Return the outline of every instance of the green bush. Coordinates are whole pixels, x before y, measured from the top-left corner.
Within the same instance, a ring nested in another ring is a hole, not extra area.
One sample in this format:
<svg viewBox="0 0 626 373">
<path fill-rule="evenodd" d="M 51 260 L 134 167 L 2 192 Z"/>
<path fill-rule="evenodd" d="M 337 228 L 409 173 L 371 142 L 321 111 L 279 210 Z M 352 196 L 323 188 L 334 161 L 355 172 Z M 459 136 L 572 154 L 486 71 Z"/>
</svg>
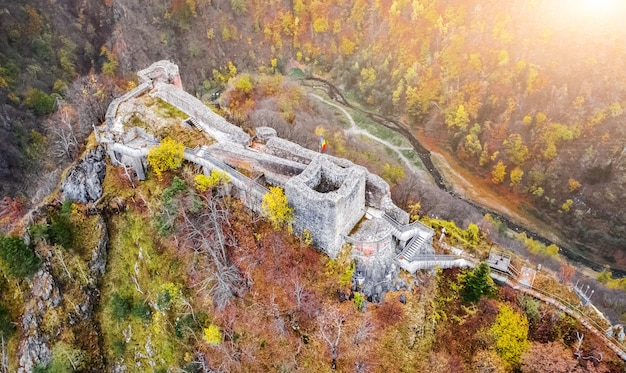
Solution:
<svg viewBox="0 0 626 373">
<path fill-rule="evenodd" d="M 174 227 L 174 220 L 180 205 L 179 199 L 175 197 L 182 193 L 186 193 L 189 189 L 183 180 L 176 176 L 172 179 L 172 184 L 167 188 L 164 191 L 161 198 L 161 213 L 154 216 L 155 226 L 160 235 L 165 236 L 170 234 Z"/>
<path fill-rule="evenodd" d="M 72 211 L 72 200 L 65 200 L 63 203 L 59 212 L 54 211 L 49 213 L 48 215 L 50 222 L 47 227 L 46 237 L 50 239 L 50 243 L 60 245 L 68 249 L 72 247 L 73 239 L 73 225 L 70 219 Z"/>
<path fill-rule="evenodd" d="M 54 97 L 53 97 L 38 89 L 34 88 L 27 91 L 25 99 L 25 103 L 29 110 L 30 110 L 37 116 L 44 116 L 50 114 L 55 111 L 56 104 Z"/>
<path fill-rule="evenodd" d="M 169 309 L 169 307 L 171 300 L 171 295 L 169 291 L 165 290 L 159 294 L 157 298 L 157 306 L 159 310 L 165 310 Z"/>
<path fill-rule="evenodd" d="M 49 239 L 48 230 L 48 226 L 45 224 L 32 224 L 28 229 L 29 232 L 31 237 L 32 242 L 46 241 Z"/>
<path fill-rule="evenodd" d="M 69 248 L 72 246 L 73 238 L 72 229 L 73 227 L 71 222 L 68 217 L 59 214 L 51 218 L 51 221 L 48 228 L 48 235 L 52 244 L 57 244 L 62 246 L 65 248 Z"/>
<path fill-rule="evenodd" d="M 4 337 L 5 341 L 12 335 L 15 330 L 14 324 L 12 323 L 11 316 L 8 309 L 4 305 L 0 304 L 0 336 Z"/>
<path fill-rule="evenodd" d="M 145 303 L 141 302 L 137 303 L 135 303 L 132 310 L 132 315 L 136 317 L 140 318 L 145 321 L 147 321 L 151 320 L 152 315 L 152 311 L 149 305 Z"/>
<path fill-rule="evenodd" d="M 41 263 L 40 259 L 20 238 L 16 237 L 0 235 L 0 261 L 8 273 L 16 277 L 21 278 L 31 277 L 40 267 Z"/>
<path fill-rule="evenodd" d="M 365 297 L 360 293 L 355 291 L 353 301 L 358 311 L 363 311 L 363 309 L 365 305 Z"/>
<path fill-rule="evenodd" d="M 199 312 L 194 320 L 193 314 L 187 314 L 183 316 L 177 318 L 174 327 L 176 337 L 180 339 L 188 339 L 197 332 L 201 331 L 203 329 L 203 325 L 206 321 L 208 317 L 205 313 Z"/>
<path fill-rule="evenodd" d="M 112 350 L 115 356 L 119 357 L 123 356 L 126 350 L 126 343 L 121 339 L 116 339 L 112 344 Z"/>
<path fill-rule="evenodd" d="M 495 286 L 490 276 L 490 268 L 485 262 L 481 262 L 479 266 L 470 271 L 462 277 L 463 287 L 461 293 L 465 302 L 475 303 L 483 296 L 491 296 L 495 294 Z"/>
<path fill-rule="evenodd" d="M 115 291 L 111 300 L 111 311 L 113 318 L 117 321 L 122 321 L 126 319 L 130 315 L 133 304 L 133 300 L 131 296 L 127 295 L 121 295 Z"/>
<path fill-rule="evenodd" d="M 70 373 L 76 371 L 82 371 L 86 363 L 86 352 L 76 348 L 64 342 L 57 342 L 52 349 L 52 359 L 48 366 L 40 371 L 48 373 Z"/>
</svg>

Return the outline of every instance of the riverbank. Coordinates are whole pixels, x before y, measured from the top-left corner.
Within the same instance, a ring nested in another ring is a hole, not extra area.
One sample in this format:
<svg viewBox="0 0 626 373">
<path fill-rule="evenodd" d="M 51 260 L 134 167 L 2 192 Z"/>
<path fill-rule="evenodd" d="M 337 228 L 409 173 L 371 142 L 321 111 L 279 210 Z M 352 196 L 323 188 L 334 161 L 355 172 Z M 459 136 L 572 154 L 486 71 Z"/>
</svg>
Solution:
<svg viewBox="0 0 626 373">
<path fill-rule="evenodd" d="M 419 131 L 411 131 L 407 125 L 397 120 L 388 118 L 376 113 L 370 112 L 351 104 L 337 87 L 323 79 L 315 77 L 309 77 L 305 79 L 323 84 L 326 88 L 328 96 L 336 102 L 353 110 L 357 110 L 368 116 L 372 120 L 383 126 L 399 133 L 409 141 L 432 178 L 437 187 L 472 205 L 484 214 L 489 214 L 505 223 L 509 229 L 518 232 L 526 231 L 528 236 L 547 245 L 554 243 L 560 247 L 560 255 L 568 259 L 579 267 L 583 273 L 593 277 L 596 273 L 606 269 L 606 265 L 600 263 L 582 253 L 572 250 L 558 235 L 554 227 L 528 213 L 521 208 L 523 204 L 518 200 L 498 195 L 496 191 L 480 187 L 483 183 L 478 176 L 472 174 L 457 163 L 454 157 L 426 136 L 420 136 Z M 615 277 L 626 277 L 626 270 L 609 266 L 608 267 Z"/>
</svg>

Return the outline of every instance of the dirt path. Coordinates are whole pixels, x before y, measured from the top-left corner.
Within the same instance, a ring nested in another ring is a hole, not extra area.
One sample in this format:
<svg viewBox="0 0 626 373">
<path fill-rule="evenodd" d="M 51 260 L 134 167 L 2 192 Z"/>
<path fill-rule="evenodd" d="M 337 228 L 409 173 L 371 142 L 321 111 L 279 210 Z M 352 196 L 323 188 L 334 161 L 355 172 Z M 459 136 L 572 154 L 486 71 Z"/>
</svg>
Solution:
<svg viewBox="0 0 626 373">
<path fill-rule="evenodd" d="M 430 149 L 431 153 L 431 158 L 436 166 L 454 188 L 456 194 L 487 208 L 496 211 L 500 214 L 517 221 L 527 226 L 542 226 L 543 224 L 537 220 L 518 213 L 515 208 L 510 207 L 511 201 L 502 197 L 491 191 L 484 188 L 477 188 L 476 185 L 481 185 L 481 181 L 473 180 L 477 176 L 457 171 L 460 166 L 455 164 L 450 164 L 449 158 L 445 155 Z M 350 126 L 345 132 L 348 135 L 362 135 L 380 143 L 393 150 L 405 164 L 408 168 L 417 174 L 430 176 L 431 175 L 415 166 L 409 159 L 405 157 L 401 150 L 413 149 L 409 147 L 399 147 L 375 136 L 358 126 L 351 115 L 345 108 L 314 93 L 309 93 L 310 96 L 315 98 L 328 105 L 340 110 L 348 119 Z M 547 238 L 553 240 L 558 238 L 552 234 L 547 234 Z M 544 230 L 543 234 L 549 233 Z"/>
<path fill-rule="evenodd" d="M 351 127 L 344 131 L 346 135 L 363 136 L 367 137 L 386 146 L 394 151 L 409 170 L 419 175 L 426 175 L 430 176 L 428 173 L 413 164 L 402 152 L 402 150 L 414 150 L 410 147 L 399 147 L 385 140 L 378 138 L 362 128 L 359 128 L 350 113 L 343 107 L 333 102 L 329 101 L 318 95 L 313 93 L 309 93 L 310 96 L 315 98 L 328 105 L 340 110 L 347 118 Z"/>
</svg>

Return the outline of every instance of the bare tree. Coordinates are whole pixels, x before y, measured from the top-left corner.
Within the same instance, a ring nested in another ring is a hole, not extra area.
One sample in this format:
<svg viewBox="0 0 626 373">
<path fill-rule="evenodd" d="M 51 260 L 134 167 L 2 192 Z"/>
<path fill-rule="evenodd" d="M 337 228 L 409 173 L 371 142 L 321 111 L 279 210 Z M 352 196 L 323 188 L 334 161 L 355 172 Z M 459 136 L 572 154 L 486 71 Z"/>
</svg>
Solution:
<svg viewBox="0 0 626 373">
<path fill-rule="evenodd" d="M 77 137 L 82 140 L 91 130 L 93 125 L 101 125 L 105 120 L 106 114 L 109 104 L 114 99 L 114 86 L 112 81 L 100 75 L 90 74 L 91 75 L 81 77 L 74 82 L 70 87 L 68 91 L 68 100 L 76 109 L 78 116 Z"/>
<path fill-rule="evenodd" d="M 293 292 L 296 298 L 297 308 L 297 310 L 300 310 L 302 305 L 302 299 L 304 292 L 304 287 L 297 278 L 293 280 L 294 286 L 294 290 Z"/>
<path fill-rule="evenodd" d="M 2 373 L 7 373 L 8 371 L 8 359 L 5 342 L 4 335 L 2 335 L 1 338 L 1 347 L 0 364 L 0 368 Z"/>
<path fill-rule="evenodd" d="M 339 356 L 339 345 L 343 324 L 345 320 L 345 316 L 333 312 L 329 314 L 324 314 L 318 317 L 319 334 L 327 344 L 331 353 L 332 362 L 331 363 L 331 369 L 335 370 L 337 367 L 337 360 Z"/>
<path fill-rule="evenodd" d="M 400 207 L 406 210 L 411 202 L 415 202 L 419 200 L 418 192 L 421 187 L 421 181 L 419 177 L 413 172 L 409 172 L 403 179 L 399 181 L 397 185 L 391 190 L 391 195 L 394 202 Z"/>
<path fill-rule="evenodd" d="M 567 284 L 569 283 L 576 272 L 576 268 L 568 263 L 566 262 L 562 262 L 559 269 L 559 277 L 562 282 L 562 283 Z"/>
<path fill-rule="evenodd" d="M 372 335 L 373 329 L 373 324 L 368 319 L 364 318 L 359 324 L 355 333 L 353 343 L 358 346 Z"/>
<path fill-rule="evenodd" d="M 51 150 L 53 155 L 58 158 L 66 158 L 69 160 L 73 160 L 78 148 L 79 144 L 75 134 L 75 129 L 72 124 L 72 120 L 68 108 L 61 107 L 57 112 L 54 119 L 51 122 L 48 129 L 52 138 L 52 143 Z"/>
<path fill-rule="evenodd" d="M 236 245 L 235 237 L 230 231 L 226 231 L 224 227 L 229 225 L 228 216 L 229 210 L 222 205 L 221 199 L 210 196 L 200 196 L 204 206 L 198 213 L 188 212 L 186 208 L 178 209 L 184 221 L 184 238 L 190 246 L 194 248 L 198 257 L 206 259 L 201 261 L 200 268 L 206 276 L 199 284 L 198 292 L 208 290 L 217 308 L 221 310 L 228 304 L 233 297 L 238 296 L 245 284 L 244 280 L 239 270 L 229 259 L 227 253 L 227 248 Z M 191 200 L 191 204 L 197 203 Z"/>
<path fill-rule="evenodd" d="M 576 331 L 577 337 L 577 342 L 576 349 L 574 353 L 574 355 L 578 360 L 582 359 L 583 360 L 593 360 L 597 363 L 602 362 L 603 358 L 603 356 L 601 352 L 599 353 L 599 357 L 597 357 L 592 354 L 585 356 L 582 355 L 581 346 L 584 338 L 584 334 L 577 332 Z"/>
<path fill-rule="evenodd" d="M 368 366 L 367 362 L 360 358 L 358 358 L 355 362 L 354 372 L 357 373 L 365 373 L 369 371 L 370 371 L 370 367 Z"/>
</svg>

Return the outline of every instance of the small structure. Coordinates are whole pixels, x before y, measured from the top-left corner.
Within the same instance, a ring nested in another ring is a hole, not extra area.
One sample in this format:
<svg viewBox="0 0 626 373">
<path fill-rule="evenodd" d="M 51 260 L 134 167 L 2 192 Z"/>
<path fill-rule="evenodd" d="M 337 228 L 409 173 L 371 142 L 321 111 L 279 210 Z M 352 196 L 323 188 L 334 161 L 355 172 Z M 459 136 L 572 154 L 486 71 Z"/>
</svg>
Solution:
<svg viewBox="0 0 626 373">
<path fill-rule="evenodd" d="M 152 64 L 152 65 L 145 69 L 138 71 L 137 75 L 140 83 L 146 83 L 151 84 L 154 82 L 158 81 L 173 85 L 183 91 L 182 81 L 179 73 L 179 69 L 177 65 L 168 60 L 162 60 Z"/>
<path fill-rule="evenodd" d="M 527 287 L 532 288 L 536 276 L 536 272 L 534 269 L 526 267 L 523 266 L 521 269 L 520 274 L 518 278 L 518 282 L 523 285 Z"/>
<path fill-rule="evenodd" d="M 581 300 L 582 305 L 586 307 L 586 306 L 590 304 L 590 299 L 594 292 L 592 288 L 590 292 L 590 287 L 588 284 L 585 289 L 584 284 L 579 285 L 579 281 L 578 280 L 576 284 L 574 287 L 574 291 L 575 293 Z"/>
<path fill-rule="evenodd" d="M 616 325 L 612 326 L 607 329 L 606 332 L 607 337 L 611 338 L 615 338 L 619 341 L 622 342 L 626 339 L 626 335 L 624 331 L 624 326 L 620 324 Z"/>
<path fill-rule="evenodd" d="M 489 256 L 487 260 L 487 264 L 493 269 L 497 270 L 501 272 L 509 273 L 509 267 L 511 259 L 511 255 L 506 253 L 502 251 L 494 251 L 489 253 Z"/>
</svg>

